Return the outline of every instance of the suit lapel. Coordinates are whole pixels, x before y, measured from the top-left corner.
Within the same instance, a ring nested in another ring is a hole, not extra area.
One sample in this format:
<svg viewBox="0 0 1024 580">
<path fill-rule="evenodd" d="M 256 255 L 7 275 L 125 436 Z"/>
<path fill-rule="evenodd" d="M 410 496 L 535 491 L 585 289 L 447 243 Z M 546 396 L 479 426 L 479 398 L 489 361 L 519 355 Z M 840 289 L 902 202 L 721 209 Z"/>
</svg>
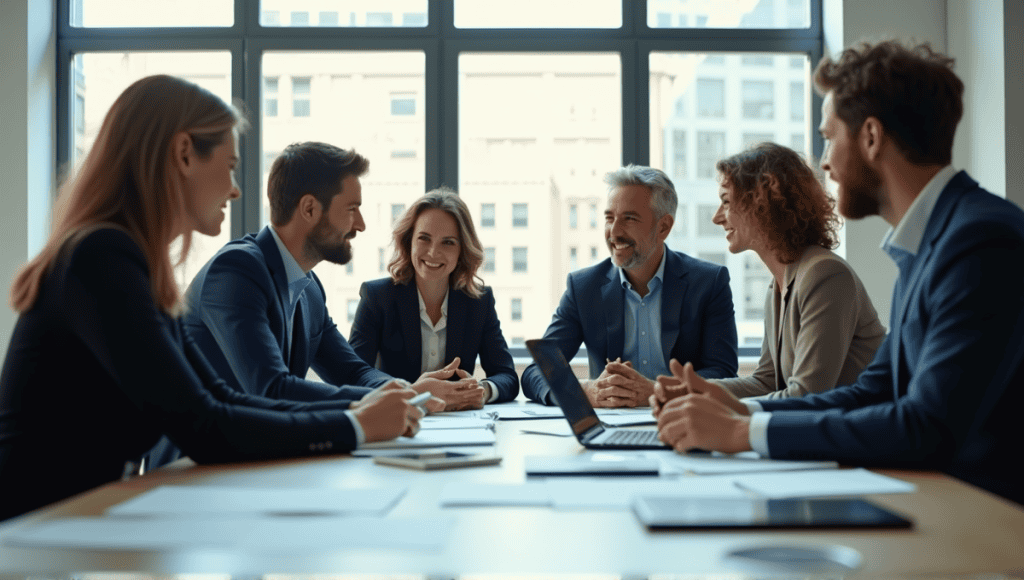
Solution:
<svg viewBox="0 0 1024 580">
<path fill-rule="evenodd" d="M 288 317 L 290 300 L 289 298 L 287 277 L 282 258 L 276 242 L 268 226 L 263 228 L 255 237 L 256 244 L 264 256 L 264 260 L 270 273 L 275 286 L 283 331 L 279 346 L 284 354 L 289 352 L 288 344 L 291 340 L 291 336 L 288 331 L 289 327 Z"/>
<path fill-rule="evenodd" d="M 618 268 L 613 263 L 601 289 L 606 331 L 605 335 L 607 342 L 606 357 L 613 360 L 623 355 L 624 339 L 624 290 L 621 285 Z"/>
<path fill-rule="evenodd" d="M 466 319 L 469 308 L 468 300 L 472 300 L 462 291 L 450 289 L 448 295 L 448 306 L 447 313 L 445 358 L 441 363 L 448 364 L 463 351 L 464 330 L 466 326 Z M 476 362 L 461 360 L 461 366 L 465 366 Z"/>
<path fill-rule="evenodd" d="M 670 361 L 673 346 L 676 344 L 680 331 L 682 306 L 688 287 L 687 277 L 688 273 L 681 257 L 665 246 L 666 257 L 661 294 L 661 344 L 663 352 L 664 361 Z"/>
<path fill-rule="evenodd" d="M 775 339 L 773 357 L 777 391 L 785 388 L 786 382 L 783 376 L 781 365 L 781 355 L 784 351 L 783 347 L 784 331 L 789 314 L 795 279 L 800 261 L 786 265 L 784 272 L 783 285 L 778 294 L 778 303 L 773 291 L 773 302 L 775 309 L 771 322 L 773 334 Z"/>
<path fill-rule="evenodd" d="M 403 342 L 406 346 L 406 351 L 409 355 L 407 362 L 408 368 L 413 369 L 416 376 L 420 375 L 422 346 L 420 326 L 419 295 L 414 281 L 404 284 L 400 284 L 394 287 L 396 298 L 396 306 L 400 322 Z"/>
</svg>

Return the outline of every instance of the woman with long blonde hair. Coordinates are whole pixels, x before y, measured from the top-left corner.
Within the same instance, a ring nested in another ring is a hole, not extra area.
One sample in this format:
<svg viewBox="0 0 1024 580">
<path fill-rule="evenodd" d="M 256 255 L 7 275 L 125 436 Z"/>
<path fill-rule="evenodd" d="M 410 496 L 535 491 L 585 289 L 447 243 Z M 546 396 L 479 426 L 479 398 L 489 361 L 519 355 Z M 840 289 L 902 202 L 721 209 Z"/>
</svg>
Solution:
<svg viewBox="0 0 1024 580">
<path fill-rule="evenodd" d="M 219 233 L 228 201 L 240 196 L 232 174 L 238 161 L 237 136 L 246 123 L 238 111 L 202 88 L 178 78 L 161 75 L 142 78 L 127 88 L 113 104 L 81 169 L 61 190 L 49 239 L 43 250 L 19 272 L 10 291 L 12 306 L 20 313 L 0 375 L 0 521 L 121 477 L 126 461 L 135 461 L 165 434 L 197 462 L 217 462 L 347 451 L 360 443 L 416 432 L 421 413 L 405 401 L 415 393 L 391 383 L 358 402 L 295 403 L 242 395 L 225 386 L 192 343 L 178 317 L 180 295 L 173 276 L 170 242 L 181 236 L 186 253 L 194 230 L 211 236 Z"/>
</svg>

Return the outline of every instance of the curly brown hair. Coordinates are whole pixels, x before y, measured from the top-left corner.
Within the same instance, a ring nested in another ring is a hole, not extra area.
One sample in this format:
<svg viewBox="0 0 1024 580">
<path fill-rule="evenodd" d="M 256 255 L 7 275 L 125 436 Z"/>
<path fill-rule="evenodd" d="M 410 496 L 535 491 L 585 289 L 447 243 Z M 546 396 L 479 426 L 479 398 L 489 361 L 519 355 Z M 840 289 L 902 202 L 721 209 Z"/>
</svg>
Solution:
<svg viewBox="0 0 1024 580">
<path fill-rule="evenodd" d="M 951 162 L 955 130 L 963 114 L 963 83 L 952 70 L 954 59 L 936 52 L 927 43 L 908 48 L 892 40 L 874 44 L 862 43 L 844 50 L 834 62 L 828 55 L 821 60 L 815 70 L 813 79 L 819 93 L 823 95 L 831 91 L 836 115 L 845 122 L 849 130 L 855 134 L 869 117 L 876 117 L 907 159 L 918 165 L 934 164 L 947 165 Z"/>
<path fill-rule="evenodd" d="M 761 143 L 742 152 L 718 161 L 716 165 L 722 184 L 732 188 L 730 209 L 751 216 L 763 236 L 768 247 L 783 264 L 794 263 L 808 246 L 816 245 L 831 250 L 838 246 L 837 231 L 841 222 L 835 211 L 835 202 L 826 192 L 815 172 L 798 153 L 784 146 L 773 143 Z"/>
<path fill-rule="evenodd" d="M 388 270 L 395 284 L 407 284 L 415 277 L 411 257 L 411 247 L 416 221 L 423 212 L 430 209 L 440 209 L 451 215 L 457 224 L 461 249 L 457 265 L 449 277 L 449 285 L 451 289 L 461 290 L 470 297 L 479 298 L 483 292 L 483 282 L 476 274 L 483 261 L 484 253 L 467 206 L 455 191 L 442 186 L 427 193 L 414 201 L 402 217 L 396 222 L 392 237 L 394 253 L 388 265 Z"/>
</svg>

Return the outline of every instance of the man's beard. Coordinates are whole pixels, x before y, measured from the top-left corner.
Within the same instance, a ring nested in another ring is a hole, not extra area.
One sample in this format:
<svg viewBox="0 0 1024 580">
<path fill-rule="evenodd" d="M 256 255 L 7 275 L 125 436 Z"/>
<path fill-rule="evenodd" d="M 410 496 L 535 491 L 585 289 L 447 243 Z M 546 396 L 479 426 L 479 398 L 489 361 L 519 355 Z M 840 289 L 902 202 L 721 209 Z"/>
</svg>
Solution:
<svg viewBox="0 0 1024 580">
<path fill-rule="evenodd" d="M 881 184 L 881 179 L 878 174 L 867 165 L 859 151 L 853 150 L 856 157 L 853 169 L 848 174 L 853 181 L 839 184 L 838 207 L 840 214 L 847 218 L 856 219 L 879 214 L 879 200 Z"/>
<path fill-rule="evenodd" d="M 620 264 L 616 263 L 617 266 L 624 269 L 631 269 L 646 262 L 653 252 L 655 244 L 652 243 L 650 249 L 645 253 L 641 253 L 638 248 L 636 241 L 628 238 L 618 237 L 606 241 L 610 250 L 613 254 L 612 261 L 615 262 L 613 244 L 628 243 L 632 249 L 632 255 Z"/>
<path fill-rule="evenodd" d="M 355 232 L 351 231 L 343 236 L 340 245 L 330 242 L 331 233 L 329 223 L 322 217 L 320 221 L 307 237 L 305 246 L 306 254 L 318 261 L 324 261 L 341 265 L 348 263 L 352 258 L 352 251 L 348 240 L 355 236 Z"/>
</svg>

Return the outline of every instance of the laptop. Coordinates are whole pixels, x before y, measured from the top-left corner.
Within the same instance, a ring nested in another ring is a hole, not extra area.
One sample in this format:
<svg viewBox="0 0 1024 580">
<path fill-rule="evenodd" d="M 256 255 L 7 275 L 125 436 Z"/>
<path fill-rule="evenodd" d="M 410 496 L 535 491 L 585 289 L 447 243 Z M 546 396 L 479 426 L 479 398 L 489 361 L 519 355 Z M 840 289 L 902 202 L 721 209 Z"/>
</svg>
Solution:
<svg viewBox="0 0 1024 580">
<path fill-rule="evenodd" d="M 657 439 L 657 429 L 628 429 L 612 427 L 601 422 L 590 403 L 579 382 L 555 341 L 548 339 L 535 339 L 526 341 L 526 346 L 537 364 L 578 441 L 588 449 L 670 449 L 670 447 Z"/>
</svg>

